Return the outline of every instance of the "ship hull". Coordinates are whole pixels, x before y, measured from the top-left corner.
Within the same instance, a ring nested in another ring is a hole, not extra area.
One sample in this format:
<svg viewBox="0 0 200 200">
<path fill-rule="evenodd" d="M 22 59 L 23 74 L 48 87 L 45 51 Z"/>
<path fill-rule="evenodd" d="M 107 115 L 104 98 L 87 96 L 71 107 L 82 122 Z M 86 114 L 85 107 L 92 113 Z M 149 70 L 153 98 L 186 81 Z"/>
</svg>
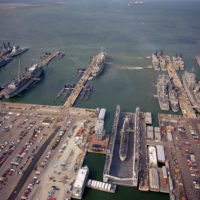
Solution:
<svg viewBox="0 0 200 200">
<path fill-rule="evenodd" d="M 13 58 L 9 58 L 0 62 L 0 67 L 3 67 L 4 66 L 13 60 Z"/>
<path fill-rule="evenodd" d="M 185 77 L 183 74 L 182 78 L 183 82 L 183 85 L 187 94 L 188 97 L 191 103 L 195 108 L 199 113 L 200 111 L 200 104 L 197 103 L 192 93 L 190 88 L 189 88 Z"/>
<path fill-rule="evenodd" d="M 5 92 L 4 95 L 4 97 L 8 99 L 9 98 L 11 98 L 17 96 L 26 89 L 30 86 L 35 82 L 37 81 L 33 79 L 36 78 L 42 77 L 41 76 L 43 72 L 43 70 L 40 70 L 35 77 L 28 80 L 20 87 L 15 89 L 15 90 L 9 92 Z M 37 83 L 39 81 L 38 79 Z"/>
<path fill-rule="evenodd" d="M 19 55 L 24 53 L 29 50 L 28 48 L 24 48 L 22 49 L 21 49 L 16 52 L 12 54 L 9 54 L 13 57 L 15 57 Z"/>
<path fill-rule="evenodd" d="M 98 76 L 103 72 L 104 68 L 104 63 L 98 72 L 93 72 L 91 73 L 93 77 L 97 77 Z"/>
</svg>

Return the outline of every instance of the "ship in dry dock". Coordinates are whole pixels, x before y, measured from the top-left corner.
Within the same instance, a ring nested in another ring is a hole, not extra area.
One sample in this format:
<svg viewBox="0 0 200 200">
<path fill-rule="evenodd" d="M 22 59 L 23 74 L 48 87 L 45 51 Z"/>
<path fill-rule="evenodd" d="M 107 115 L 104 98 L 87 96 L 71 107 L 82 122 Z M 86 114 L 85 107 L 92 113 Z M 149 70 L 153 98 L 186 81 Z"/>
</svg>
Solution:
<svg viewBox="0 0 200 200">
<path fill-rule="evenodd" d="M 121 161 L 125 161 L 127 157 L 128 145 L 128 138 L 129 134 L 128 134 L 127 130 L 129 126 L 129 121 L 128 117 L 126 117 L 123 124 L 122 130 L 120 132 L 120 138 L 121 136 L 120 141 L 119 156 Z"/>
<path fill-rule="evenodd" d="M 106 53 L 103 51 L 100 53 L 92 59 L 91 64 L 92 68 L 92 72 L 91 73 L 92 77 L 95 77 L 101 74 L 103 70 L 105 65 Z"/>
<path fill-rule="evenodd" d="M 163 74 L 164 75 L 159 75 L 157 81 L 157 94 L 160 107 L 161 111 L 162 110 L 168 111 L 169 109 L 169 104 L 168 89 L 170 82 L 169 77 L 167 75 Z"/>
<path fill-rule="evenodd" d="M 199 83 L 196 79 L 196 75 L 194 73 L 190 73 L 186 71 L 185 71 L 182 76 L 183 84 L 184 87 L 188 97 L 191 103 L 195 109 L 199 112 L 200 112 L 200 81 Z"/>
</svg>

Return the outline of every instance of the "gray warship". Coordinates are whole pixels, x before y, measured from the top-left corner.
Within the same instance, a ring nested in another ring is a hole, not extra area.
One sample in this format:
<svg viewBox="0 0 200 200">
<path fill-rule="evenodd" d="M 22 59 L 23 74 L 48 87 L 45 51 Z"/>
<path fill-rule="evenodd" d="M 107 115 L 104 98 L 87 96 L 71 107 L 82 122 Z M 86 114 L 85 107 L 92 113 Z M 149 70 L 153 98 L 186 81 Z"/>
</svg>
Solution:
<svg viewBox="0 0 200 200">
<path fill-rule="evenodd" d="M 161 73 L 158 77 L 157 82 L 157 94 L 160 107 L 161 111 L 162 110 L 168 111 L 169 109 L 169 103 L 168 90 L 170 82 L 170 80 L 168 76 L 168 75 L 163 74 L 162 76 Z"/>
<path fill-rule="evenodd" d="M 14 97 L 18 95 L 26 89 L 28 88 L 35 83 L 39 81 L 41 76 L 43 72 L 43 67 L 39 66 L 36 64 L 34 65 L 33 65 L 24 71 L 24 73 L 19 77 L 13 81 L 10 82 L 5 88 L 3 94 L 5 98 L 10 98 Z"/>
<path fill-rule="evenodd" d="M 169 99 L 170 105 L 173 111 L 174 112 L 178 112 L 179 110 L 179 103 L 177 90 L 174 86 L 172 82 L 171 82 L 169 86 L 168 92 L 169 94 Z"/>
<path fill-rule="evenodd" d="M 3 42 L 3 46 L 0 47 L 0 67 L 1 67 L 7 64 L 13 60 L 13 57 L 17 56 L 29 50 L 27 49 L 29 48 L 23 47 L 18 46 L 20 45 L 16 46 L 11 46 L 10 42 L 6 43 L 8 44 L 4 43 Z"/>
<path fill-rule="evenodd" d="M 120 142 L 119 155 L 120 159 L 122 162 L 126 160 L 127 156 L 128 146 L 128 142 L 129 132 L 128 134 L 127 130 L 129 126 L 129 121 L 128 117 L 126 117 L 123 124 L 122 130 L 120 132 Z"/>
<path fill-rule="evenodd" d="M 99 75 L 100 75 L 104 68 L 105 58 L 106 60 L 106 54 L 103 50 L 102 52 L 97 55 L 98 56 L 93 57 L 92 61 L 91 62 L 92 70 L 91 75 L 94 77 L 98 76 Z"/>
<path fill-rule="evenodd" d="M 181 54 L 179 55 L 176 54 L 176 55 L 172 57 L 172 63 L 175 69 L 178 70 L 184 70 L 184 62 L 182 58 L 182 55 Z"/>
<path fill-rule="evenodd" d="M 165 71 L 167 70 L 166 67 L 167 64 L 165 59 L 163 55 L 163 50 L 159 51 L 161 52 L 156 52 L 152 54 L 152 65 L 154 69 L 154 70 L 158 71 L 163 70 L 161 71 Z"/>
<path fill-rule="evenodd" d="M 3 56 L 5 57 L 0 57 L 0 67 L 1 67 L 7 64 L 13 60 L 13 58 L 11 57 L 7 57 Z"/>
<path fill-rule="evenodd" d="M 186 71 L 185 71 L 182 76 L 183 84 L 184 87 L 188 97 L 190 101 L 193 106 L 193 108 L 197 110 L 199 113 L 200 111 L 200 81 L 199 83 L 196 79 L 196 75 L 194 73 L 190 73 Z"/>
<path fill-rule="evenodd" d="M 200 67 L 200 56 L 196 55 L 195 58 L 197 62 L 197 63 Z"/>
</svg>

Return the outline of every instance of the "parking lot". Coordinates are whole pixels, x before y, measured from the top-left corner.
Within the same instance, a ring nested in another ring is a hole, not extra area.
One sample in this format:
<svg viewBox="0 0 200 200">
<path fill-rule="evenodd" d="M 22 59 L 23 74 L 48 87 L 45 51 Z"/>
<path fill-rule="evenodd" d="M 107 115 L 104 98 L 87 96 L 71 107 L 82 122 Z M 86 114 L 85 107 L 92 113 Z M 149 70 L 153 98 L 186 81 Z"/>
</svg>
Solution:
<svg viewBox="0 0 200 200">
<path fill-rule="evenodd" d="M 73 108 L 69 111 L 64 110 L 63 107 L 55 107 L 25 104 L 20 106 L 17 104 L 12 104 L 12 108 L 9 103 L 1 103 L 0 122 L 0 166 L 1 174 L 0 181 L 1 199 L 34 199 L 37 195 L 48 198 L 53 197 L 61 199 L 67 196 L 66 187 L 69 187 L 69 192 L 76 177 L 76 173 L 81 166 L 85 156 L 89 133 L 93 131 L 97 118 L 95 110 L 87 109 L 79 109 Z M 82 135 L 77 135 L 78 131 L 81 127 L 84 130 Z M 54 177 L 48 178 L 53 175 Z"/>
</svg>

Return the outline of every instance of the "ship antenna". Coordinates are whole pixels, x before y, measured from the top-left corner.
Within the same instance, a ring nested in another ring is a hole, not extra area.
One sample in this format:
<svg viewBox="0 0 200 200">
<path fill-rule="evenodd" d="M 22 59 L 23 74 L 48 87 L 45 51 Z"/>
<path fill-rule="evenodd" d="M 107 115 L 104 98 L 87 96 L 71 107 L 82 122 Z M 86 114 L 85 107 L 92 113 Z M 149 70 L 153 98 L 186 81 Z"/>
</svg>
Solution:
<svg viewBox="0 0 200 200">
<path fill-rule="evenodd" d="M 18 70 L 18 83 L 20 80 L 20 61 L 19 59 Z"/>
</svg>

